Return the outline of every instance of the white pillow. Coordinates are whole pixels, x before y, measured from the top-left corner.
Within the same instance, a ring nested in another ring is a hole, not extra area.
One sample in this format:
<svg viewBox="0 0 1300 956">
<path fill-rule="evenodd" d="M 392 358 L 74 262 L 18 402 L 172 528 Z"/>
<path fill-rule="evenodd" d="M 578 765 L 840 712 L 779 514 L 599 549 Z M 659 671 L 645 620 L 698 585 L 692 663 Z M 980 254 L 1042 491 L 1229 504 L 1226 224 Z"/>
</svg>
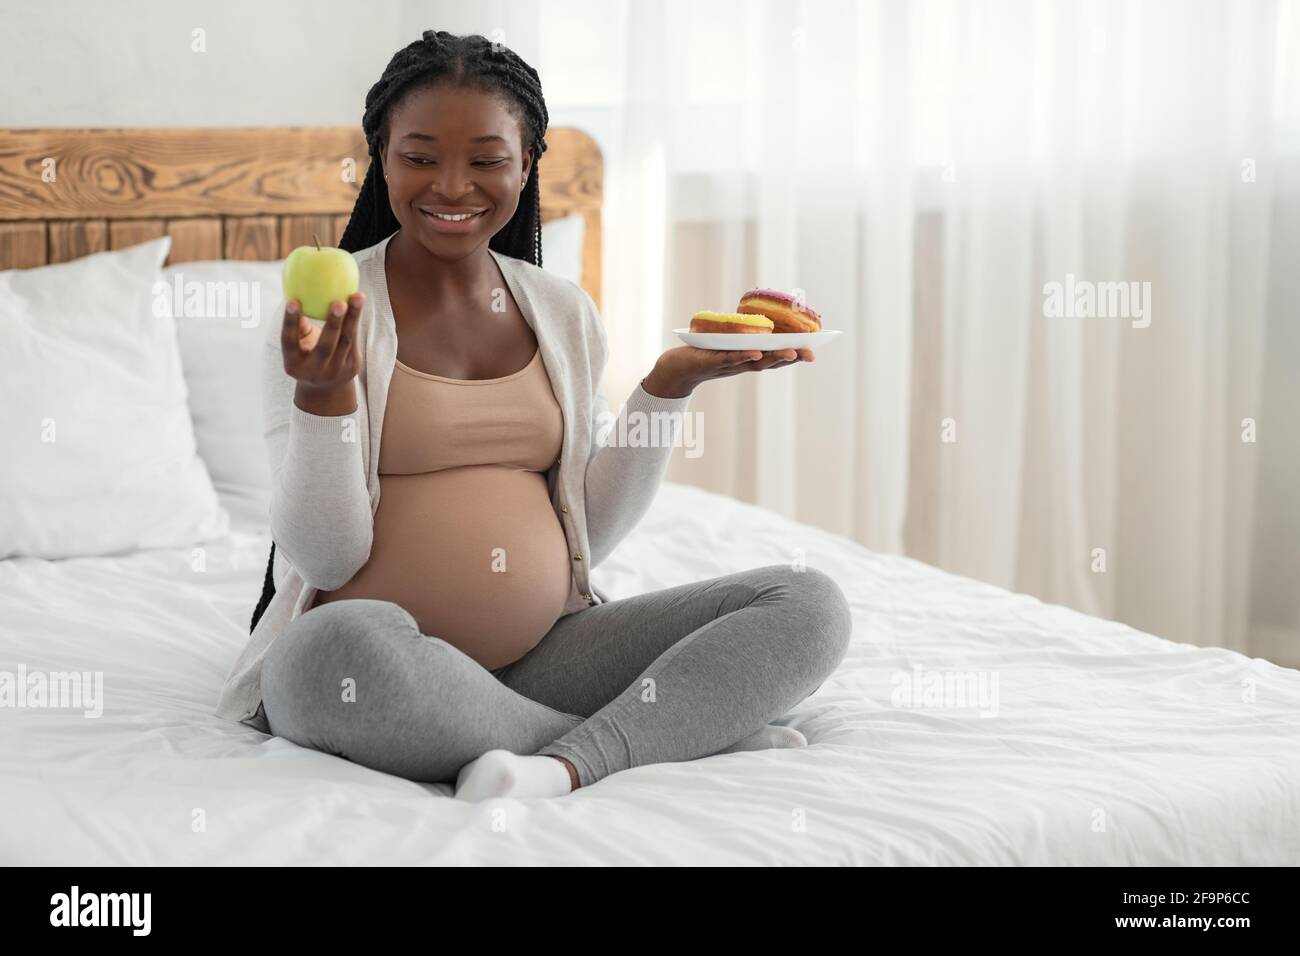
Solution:
<svg viewBox="0 0 1300 956">
<path fill-rule="evenodd" d="M 262 352 L 268 321 L 278 328 L 283 320 L 282 261 L 217 261 L 180 263 L 163 269 L 163 291 L 172 301 L 198 451 L 223 499 L 233 496 L 269 506 L 270 471 L 265 448 L 261 385 Z"/>
<path fill-rule="evenodd" d="M 8 444 L 0 459 L 0 558 L 22 555 L 51 559 L 124 553 L 139 549 L 187 546 L 224 534 L 230 525 L 202 461 L 197 457 L 174 323 L 165 309 L 159 317 L 152 292 L 172 241 L 165 237 L 121 250 L 94 254 L 65 263 L 31 269 L 0 271 L 0 351 L 9 369 L 0 379 L 0 430 Z"/>
<path fill-rule="evenodd" d="M 562 276 L 582 286 L 582 250 L 585 233 L 585 221 L 581 216 L 572 215 L 542 223 L 542 260 L 544 269 Z"/>
</svg>

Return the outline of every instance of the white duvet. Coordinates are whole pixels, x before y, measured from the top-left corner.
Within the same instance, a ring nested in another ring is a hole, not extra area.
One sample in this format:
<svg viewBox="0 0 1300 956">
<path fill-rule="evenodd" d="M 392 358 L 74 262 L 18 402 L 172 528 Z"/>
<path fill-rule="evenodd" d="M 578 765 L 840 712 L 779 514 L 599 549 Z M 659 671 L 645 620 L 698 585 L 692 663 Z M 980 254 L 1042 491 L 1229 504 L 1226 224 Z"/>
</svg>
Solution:
<svg viewBox="0 0 1300 956">
<path fill-rule="evenodd" d="M 0 562 L 0 670 L 103 672 L 103 714 L 19 707 L 0 708 L 0 864 L 1212 864 L 1300 864 L 1300 673 L 1229 651 L 1186 646 L 889 556 L 734 500 L 666 483 L 648 517 L 594 575 L 596 585 L 615 598 L 802 556 L 842 583 L 857 624 L 849 654 L 837 673 L 783 720 L 809 737 L 807 749 L 719 755 L 695 761 L 633 768 L 559 799 L 470 803 L 450 799 L 450 787 L 413 783 L 272 738 L 211 714 L 225 675 L 247 636 L 249 615 L 260 590 L 269 539 L 253 508 L 225 499 L 235 516 L 231 535 L 197 554 L 184 550 L 51 562 L 21 558 Z"/>
</svg>

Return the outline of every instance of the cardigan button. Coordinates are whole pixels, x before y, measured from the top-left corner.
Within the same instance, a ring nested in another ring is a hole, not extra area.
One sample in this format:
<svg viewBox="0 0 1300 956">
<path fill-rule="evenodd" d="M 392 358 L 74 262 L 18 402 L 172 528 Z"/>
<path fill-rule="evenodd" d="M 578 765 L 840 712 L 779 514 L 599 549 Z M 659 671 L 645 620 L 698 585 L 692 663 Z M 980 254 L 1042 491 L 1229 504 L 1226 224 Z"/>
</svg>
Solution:
<svg viewBox="0 0 1300 956">
<path fill-rule="evenodd" d="M 568 511 L 567 505 L 561 505 L 561 509 L 560 509 L 563 513 L 567 513 Z"/>
<path fill-rule="evenodd" d="M 583 556 L 579 553 L 575 553 L 573 556 L 573 561 L 581 561 Z"/>
</svg>

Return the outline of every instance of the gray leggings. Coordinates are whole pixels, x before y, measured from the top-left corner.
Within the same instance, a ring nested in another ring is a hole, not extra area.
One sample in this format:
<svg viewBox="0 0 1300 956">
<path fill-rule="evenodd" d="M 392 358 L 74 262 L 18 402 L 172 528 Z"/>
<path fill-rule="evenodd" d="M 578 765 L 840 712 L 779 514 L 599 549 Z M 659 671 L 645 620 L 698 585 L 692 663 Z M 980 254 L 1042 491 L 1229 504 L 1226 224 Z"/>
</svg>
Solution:
<svg viewBox="0 0 1300 956">
<path fill-rule="evenodd" d="M 560 618 L 528 655 L 492 672 L 441 638 L 421 634 L 413 617 L 394 602 L 356 599 L 323 604 L 295 618 L 268 648 L 261 677 L 264 713 L 274 735 L 382 771 L 422 782 L 451 782 L 464 765 L 495 747 L 521 755 L 550 754 L 571 760 L 584 787 L 622 769 L 653 763 L 691 760 L 718 752 L 779 717 L 817 690 L 844 658 L 851 634 L 851 615 L 843 592 L 831 577 L 815 569 L 770 565 L 592 606 Z"/>
</svg>

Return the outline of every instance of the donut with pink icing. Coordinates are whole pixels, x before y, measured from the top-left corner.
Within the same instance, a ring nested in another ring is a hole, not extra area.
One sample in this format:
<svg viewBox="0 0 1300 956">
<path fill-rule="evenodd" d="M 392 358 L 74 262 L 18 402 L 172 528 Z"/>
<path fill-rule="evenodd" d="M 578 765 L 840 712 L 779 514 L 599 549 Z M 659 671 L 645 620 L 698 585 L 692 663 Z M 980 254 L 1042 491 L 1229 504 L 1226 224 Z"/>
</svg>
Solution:
<svg viewBox="0 0 1300 956">
<path fill-rule="evenodd" d="M 740 314 L 762 315 L 772 320 L 774 333 L 801 332 L 815 332 L 821 330 L 822 322 L 820 315 L 808 306 L 799 302 L 793 297 L 777 290 L 758 288 L 747 291 L 742 297 L 736 310 Z"/>
</svg>

